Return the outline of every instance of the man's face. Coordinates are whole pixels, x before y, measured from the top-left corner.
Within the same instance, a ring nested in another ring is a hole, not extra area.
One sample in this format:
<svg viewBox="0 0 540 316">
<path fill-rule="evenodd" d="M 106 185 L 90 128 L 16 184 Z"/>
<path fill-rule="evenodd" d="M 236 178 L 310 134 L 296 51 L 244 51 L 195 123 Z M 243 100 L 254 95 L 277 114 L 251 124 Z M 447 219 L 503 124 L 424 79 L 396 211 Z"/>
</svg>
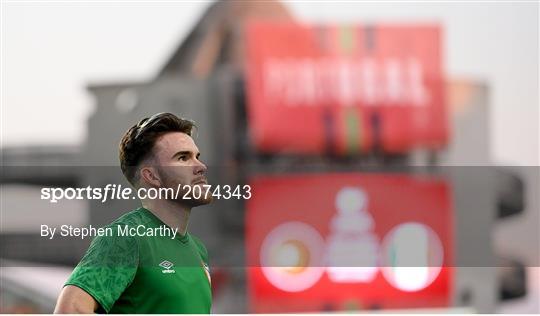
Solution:
<svg viewBox="0 0 540 316">
<path fill-rule="evenodd" d="M 190 136 L 184 133 L 178 132 L 172 132 L 164 135 L 157 139 L 153 149 L 155 166 L 162 183 L 162 187 L 171 188 L 176 191 L 179 185 L 183 187 L 187 185 L 191 187 L 191 190 L 182 189 L 178 195 L 178 201 L 193 207 L 210 203 L 212 200 L 211 191 L 205 198 L 206 189 L 202 186 L 208 184 L 206 177 L 207 166 L 199 160 L 200 156 L 199 150 Z M 186 193 L 190 199 L 182 199 Z M 201 190 L 202 194 L 194 191 Z M 194 189 L 195 185 L 200 188 Z M 196 200 L 194 196 L 198 197 Z"/>
</svg>

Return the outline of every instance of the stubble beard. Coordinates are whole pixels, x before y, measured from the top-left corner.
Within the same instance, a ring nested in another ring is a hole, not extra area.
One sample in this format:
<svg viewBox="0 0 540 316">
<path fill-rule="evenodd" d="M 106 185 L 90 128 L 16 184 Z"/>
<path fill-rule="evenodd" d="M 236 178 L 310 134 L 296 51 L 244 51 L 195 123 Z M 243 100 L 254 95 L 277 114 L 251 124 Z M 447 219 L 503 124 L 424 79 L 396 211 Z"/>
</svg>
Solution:
<svg viewBox="0 0 540 316">
<path fill-rule="evenodd" d="M 213 198 L 211 190 L 207 190 L 202 184 L 195 184 L 197 185 L 190 184 L 180 183 L 171 178 L 164 170 L 158 169 L 158 172 L 163 180 L 164 187 L 172 189 L 176 196 L 167 196 L 167 199 L 180 205 L 189 207 L 190 208 L 208 204 L 212 202 Z M 200 192 L 200 197 L 197 199 L 194 197 L 195 193 L 195 189 L 198 197 Z M 200 186 L 200 191 L 195 188 L 196 186 Z"/>
<path fill-rule="evenodd" d="M 173 197 L 169 198 L 169 200 L 173 201 L 183 206 L 186 206 L 190 208 L 208 204 L 212 202 L 213 198 L 210 191 L 205 198 L 205 188 L 201 186 L 201 193 L 199 198 L 199 191 L 195 187 L 198 185 L 186 185 L 181 183 L 179 184 L 174 184 L 173 190 L 179 190 L 177 198 Z M 194 197 L 195 193 L 194 190 L 197 190 L 197 198 Z"/>
</svg>

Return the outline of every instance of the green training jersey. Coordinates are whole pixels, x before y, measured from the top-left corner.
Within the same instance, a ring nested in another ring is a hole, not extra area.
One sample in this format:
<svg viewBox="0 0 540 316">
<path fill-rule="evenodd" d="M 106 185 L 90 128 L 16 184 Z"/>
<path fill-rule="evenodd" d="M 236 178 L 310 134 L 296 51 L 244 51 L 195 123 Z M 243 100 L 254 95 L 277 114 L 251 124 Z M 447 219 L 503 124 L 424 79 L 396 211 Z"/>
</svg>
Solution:
<svg viewBox="0 0 540 316">
<path fill-rule="evenodd" d="M 98 312 L 117 313 L 210 313 L 211 305 L 211 289 L 207 250 L 199 239 L 190 234 L 172 236 L 171 229 L 147 209 L 141 207 L 124 215 L 106 227 L 102 236 L 95 237 L 85 255 L 75 269 L 65 285 L 73 285 L 82 289 L 92 296 L 100 305 Z"/>
</svg>

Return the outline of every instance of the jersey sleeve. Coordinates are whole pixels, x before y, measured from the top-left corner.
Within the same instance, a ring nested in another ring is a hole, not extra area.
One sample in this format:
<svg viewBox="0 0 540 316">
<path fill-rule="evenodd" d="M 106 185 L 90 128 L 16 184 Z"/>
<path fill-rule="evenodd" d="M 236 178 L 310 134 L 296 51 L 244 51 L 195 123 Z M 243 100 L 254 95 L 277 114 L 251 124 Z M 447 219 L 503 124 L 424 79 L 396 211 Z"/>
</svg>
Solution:
<svg viewBox="0 0 540 316">
<path fill-rule="evenodd" d="M 99 304 L 102 310 L 108 313 L 116 301 L 133 280 L 137 271 L 139 257 L 137 240 L 133 237 L 127 236 L 119 236 L 116 224 L 115 227 L 111 227 L 113 233 L 109 236 L 97 236 L 92 242 L 86 253 L 74 270 L 65 285 L 73 285 L 82 289 L 92 296 Z"/>
</svg>

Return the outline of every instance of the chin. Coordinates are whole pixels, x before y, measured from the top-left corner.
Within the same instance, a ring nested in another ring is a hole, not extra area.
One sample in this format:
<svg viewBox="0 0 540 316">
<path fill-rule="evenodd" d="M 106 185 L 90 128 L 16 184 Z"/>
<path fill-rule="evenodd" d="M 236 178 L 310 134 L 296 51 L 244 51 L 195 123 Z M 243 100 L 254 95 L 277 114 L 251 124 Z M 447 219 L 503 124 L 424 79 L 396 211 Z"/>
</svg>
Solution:
<svg viewBox="0 0 540 316">
<path fill-rule="evenodd" d="M 209 204 L 212 202 L 212 199 L 199 199 L 197 200 L 191 200 L 190 202 L 190 206 L 193 207 L 201 206 Z"/>
<path fill-rule="evenodd" d="M 192 207 L 200 206 L 209 204 L 213 201 L 213 197 L 210 193 L 207 198 L 202 197 L 198 199 L 195 199 L 192 195 L 190 200 L 187 200 L 187 201 L 190 205 Z"/>
<path fill-rule="evenodd" d="M 191 198 L 194 205 L 194 206 L 205 205 L 210 203 L 213 201 L 213 197 L 210 191 L 205 199 L 204 194 L 198 199 L 194 199 L 194 188 L 196 187 L 200 187 L 201 191 L 205 193 L 205 188 L 204 190 L 203 185 L 207 185 L 207 183 L 199 183 L 201 184 L 196 184 L 192 185 L 192 187 Z"/>
</svg>

